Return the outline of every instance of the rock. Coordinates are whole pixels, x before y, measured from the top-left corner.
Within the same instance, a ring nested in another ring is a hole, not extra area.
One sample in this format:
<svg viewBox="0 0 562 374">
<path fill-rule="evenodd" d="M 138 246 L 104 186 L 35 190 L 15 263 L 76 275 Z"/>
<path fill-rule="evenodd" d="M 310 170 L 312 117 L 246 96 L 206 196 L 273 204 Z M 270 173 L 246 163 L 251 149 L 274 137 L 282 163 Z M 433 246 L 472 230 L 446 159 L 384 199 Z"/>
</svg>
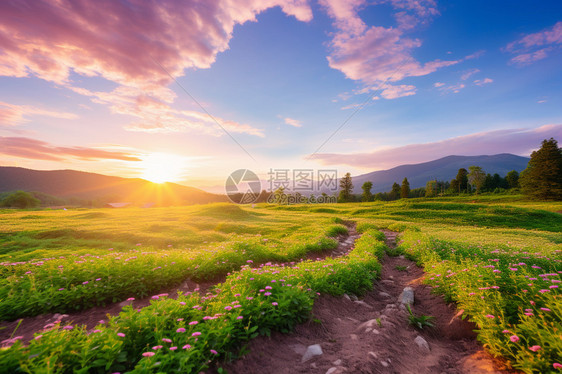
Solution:
<svg viewBox="0 0 562 374">
<path fill-rule="evenodd" d="M 319 344 L 315 344 L 307 347 L 306 351 L 303 356 L 301 362 L 305 362 L 313 358 L 313 357 L 322 355 L 323 353 L 321 346 Z"/>
<path fill-rule="evenodd" d="M 389 366 L 388 362 L 381 360 L 380 362 L 383 367 L 387 367 Z"/>
<path fill-rule="evenodd" d="M 430 352 L 430 350 L 428 342 L 422 337 L 418 335 L 414 340 L 414 341 L 422 351 L 429 352 Z"/>
<path fill-rule="evenodd" d="M 380 334 L 380 331 L 376 329 L 374 329 L 373 328 L 372 333 L 377 335 Z"/>
<path fill-rule="evenodd" d="M 343 295 L 345 299 L 348 299 L 346 300 L 351 301 L 351 299 L 349 295 L 345 293 L 343 294 L 345 295 Z"/>
<path fill-rule="evenodd" d="M 394 279 L 394 278 L 391 274 L 389 277 L 389 279 L 395 280 Z"/>
<path fill-rule="evenodd" d="M 363 301 L 354 301 L 355 303 L 363 306 L 369 308 L 373 308 L 372 306 Z"/>
<path fill-rule="evenodd" d="M 355 334 L 350 334 L 351 341 L 352 340 L 358 340 L 358 336 Z"/>
<path fill-rule="evenodd" d="M 372 328 L 367 328 L 365 331 L 365 333 L 368 333 L 372 331 Z"/>
<path fill-rule="evenodd" d="M 346 368 L 341 366 L 338 366 L 327 369 L 329 370 L 325 373 L 328 374 L 340 374 L 346 372 Z"/>
<path fill-rule="evenodd" d="M 353 295 L 350 295 L 351 300 L 355 301 L 359 301 L 358 300 L 357 296 L 352 294 Z"/>
<path fill-rule="evenodd" d="M 384 284 L 393 285 L 394 283 L 394 281 L 389 279 L 384 279 L 386 280 L 379 281 Z"/>
<path fill-rule="evenodd" d="M 369 320 L 360 324 L 356 330 L 357 331 L 358 331 L 370 328 L 372 329 L 379 326 L 379 321 L 378 323 L 377 319 L 373 319 Z"/>
<path fill-rule="evenodd" d="M 340 366 L 342 365 L 342 361 L 341 359 L 337 359 L 339 360 L 335 360 L 335 361 L 331 363 L 335 366 Z"/>
<path fill-rule="evenodd" d="M 375 359 L 379 358 L 378 357 L 378 356 L 375 352 L 369 351 L 368 354 L 369 356 L 374 358 Z"/>
<path fill-rule="evenodd" d="M 405 287 L 403 291 L 399 297 L 398 301 L 403 304 L 407 304 L 412 305 L 414 304 L 414 289 L 411 287 Z"/>
<path fill-rule="evenodd" d="M 316 363 L 312 363 L 310 366 L 312 367 L 310 368 L 316 369 L 317 367 Z"/>
<path fill-rule="evenodd" d="M 401 255 L 397 257 L 400 259 L 405 259 L 404 255 Z"/>
<path fill-rule="evenodd" d="M 387 298 L 391 298 L 392 296 L 389 294 L 385 292 L 379 292 L 379 296 Z"/>
</svg>

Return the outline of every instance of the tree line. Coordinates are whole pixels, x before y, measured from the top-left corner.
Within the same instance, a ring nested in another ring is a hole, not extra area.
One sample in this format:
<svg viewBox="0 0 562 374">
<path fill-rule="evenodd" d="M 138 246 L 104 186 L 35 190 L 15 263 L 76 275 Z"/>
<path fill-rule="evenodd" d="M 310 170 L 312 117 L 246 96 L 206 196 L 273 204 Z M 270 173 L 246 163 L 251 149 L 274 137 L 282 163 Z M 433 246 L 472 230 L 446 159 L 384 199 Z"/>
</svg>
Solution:
<svg viewBox="0 0 562 374">
<path fill-rule="evenodd" d="M 395 182 L 390 191 L 376 194 L 372 194 L 373 183 L 369 180 L 362 185 L 362 195 L 353 195 L 353 185 L 350 173 L 346 174 L 340 181 L 340 192 L 338 198 L 338 202 L 350 202 L 389 201 L 406 198 L 425 197 L 473 193 L 478 194 L 483 192 L 500 193 L 507 191 L 515 193 L 520 192 L 532 198 L 550 200 L 562 200 L 562 150 L 555 139 L 551 138 L 543 141 L 540 149 L 532 153 L 526 169 L 520 174 L 515 170 L 510 171 L 503 177 L 496 173 L 492 175 L 485 172 L 480 166 L 470 166 L 468 170 L 464 168 L 459 169 L 455 178 L 450 181 L 444 181 L 432 180 L 427 182 L 425 188 L 410 189 L 409 179 L 404 178 L 401 185 Z"/>
</svg>

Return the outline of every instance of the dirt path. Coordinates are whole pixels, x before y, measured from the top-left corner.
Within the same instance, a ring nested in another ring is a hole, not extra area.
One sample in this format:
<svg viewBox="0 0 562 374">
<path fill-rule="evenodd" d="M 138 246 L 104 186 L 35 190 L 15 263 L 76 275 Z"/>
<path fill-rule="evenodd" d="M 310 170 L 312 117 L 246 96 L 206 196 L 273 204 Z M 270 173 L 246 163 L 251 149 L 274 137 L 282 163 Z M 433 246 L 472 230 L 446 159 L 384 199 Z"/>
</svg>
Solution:
<svg viewBox="0 0 562 374">
<path fill-rule="evenodd" d="M 149 305 L 151 300 L 152 295 L 145 298 L 137 300 L 114 303 L 104 306 L 99 306 L 73 313 L 64 314 L 52 313 L 23 318 L 21 324 L 19 319 L 11 322 L 4 321 L 0 321 L 0 342 L 13 336 L 23 336 L 22 341 L 27 342 L 33 338 L 33 334 L 43 329 L 45 325 L 59 321 L 65 324 L 86 325 L 88 329 L 92 329 L 102 320 L 107 319 L 107 315 L 117 315 L 125 305 L 132 305 L 136 308 L 142 308 Z M 350 222 L 344 222 L 348 228 L 348 235 L 342 235 L 337 237 L 338 243 L 338 247 L 333 250 L 328 251 L 311 253 L 301 260 L 322 260 L 327 257 L 338 257 L 347 254 L 353 247 L 354 242 L 360 235 L 355 228 L 355 224 Z M 167 294 L 171 298 L 175 298 L 180 290 L 183 293 L 198 291 L 204 293 L 216 284 L 224 282 L 225 278 L 224 276 L 211 281 L 198 283 L 187 279 L 178 286 L 168 288 L 161 291 L 161 294 Z M 254 264 L 255 267 L 261 264 Z M 17 328 L 15 334 L 12 333 Z"/>
<path fill-rule="evenodd" d="M 489 356 L 475 340 L 474 326 L 460 319 L 454 307 L 446 305 L 441 297 L 431 294 L 430 287 L 422 284 L 423 271 L 412 262 L 402 257 L 387 257 L 384 261 L 381 279 L 362 300 L 354 300 L 354 296 L 334 297 L 323 295 L 315 302 L 312 321 L 301 325 L 291 334 L 274 333 L 271 337 L 258 337 L 249 343 L 249 354 L 237 361 L 221 366 L 230 374 L 274 373 L 278 374 L 309 373 L 330 374 L 353 373 L 448 373 L 507 373 L 500 368 L 500 363 Z M 407 312 L 401 308 L 398 298 L 406 286 L 414 288 L 415 300 L 412 310 L 417 315 L 425 314 L 436 317 L 436 327 L 431 330 L 418 331 L 408 324 Z M 303 355 L 308 346 L 319 344 L 324 353 L 303 362 Z M 385 230 L 388 245 L 395 246 L 396 233 Z M 425 340 L 429 349 L 420 346 L 414 341 L 419 335 Z"/>
</svg>

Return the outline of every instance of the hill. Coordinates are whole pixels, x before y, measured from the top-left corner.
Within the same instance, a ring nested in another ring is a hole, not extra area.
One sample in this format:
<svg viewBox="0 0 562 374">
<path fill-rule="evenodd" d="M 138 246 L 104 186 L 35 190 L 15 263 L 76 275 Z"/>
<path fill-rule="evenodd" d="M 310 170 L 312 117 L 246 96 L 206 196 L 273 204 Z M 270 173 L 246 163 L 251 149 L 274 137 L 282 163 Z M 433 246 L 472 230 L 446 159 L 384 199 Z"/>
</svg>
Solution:
<svg viewBox="0 0 562 374">
<path fill-rule="evenodd" d="M 373 192 L 390 192 L 393 182 L 400 184 L 405 177 L 408 178 L 411 188 L 425 187 L 427 181 L 432 180 L 440 180 L 449 181 L 456 177 L 459 168 L 465 168 L 468 170 L 469 166 L 478 165 L 487 173 L 493 174 L 497 173 L 501 176 L 505 176 L 509 171 L 514 170 L 521 172 L 526 168 L 529 158 L 503 153 L 505 154 L 474 156 L 449 156 L 436 160 L 418 164 L 404 165 L 398 166 L 392 169 L 377 171 L 353 177 L 354 193 L 362 193 L 361 187 L 364 182 L 369 181 L 373 182 Z"/>
<path fill-rule="evenodd" d="M 195 188 L 172 183 L 157 184 L 138 178 L 124 178 L 71 170 L 40 171 L 16 167 L 0 167 L 0 193 L 17 190 L 34 191 L 66 199 L 70 198 L 88 200 L 96 200 L 103 203 L 108 202 L 127 202 L 135 204 L 178 205 L 217 202 L 226 201 L 226 197 L 209 193 Z"/>
</svg>

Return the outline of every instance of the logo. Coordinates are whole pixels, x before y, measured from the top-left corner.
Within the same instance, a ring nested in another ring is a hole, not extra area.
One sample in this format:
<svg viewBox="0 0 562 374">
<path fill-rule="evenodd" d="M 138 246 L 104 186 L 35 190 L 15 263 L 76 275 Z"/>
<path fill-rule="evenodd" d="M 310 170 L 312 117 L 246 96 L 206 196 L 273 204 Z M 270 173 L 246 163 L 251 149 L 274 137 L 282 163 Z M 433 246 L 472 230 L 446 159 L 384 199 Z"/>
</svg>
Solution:
<svg viewBox="0 0 562 374">
<path fill-rule="evenodd" d="M 259 198 L 261 191 L 261 183 L 257 175 L 249 169 L 239 169 L 230 174 L 226 181 L 225 188 L 226 193 L 230 201 L 237 204 L 250 204 L 255 202 Z"/>
</svg>

